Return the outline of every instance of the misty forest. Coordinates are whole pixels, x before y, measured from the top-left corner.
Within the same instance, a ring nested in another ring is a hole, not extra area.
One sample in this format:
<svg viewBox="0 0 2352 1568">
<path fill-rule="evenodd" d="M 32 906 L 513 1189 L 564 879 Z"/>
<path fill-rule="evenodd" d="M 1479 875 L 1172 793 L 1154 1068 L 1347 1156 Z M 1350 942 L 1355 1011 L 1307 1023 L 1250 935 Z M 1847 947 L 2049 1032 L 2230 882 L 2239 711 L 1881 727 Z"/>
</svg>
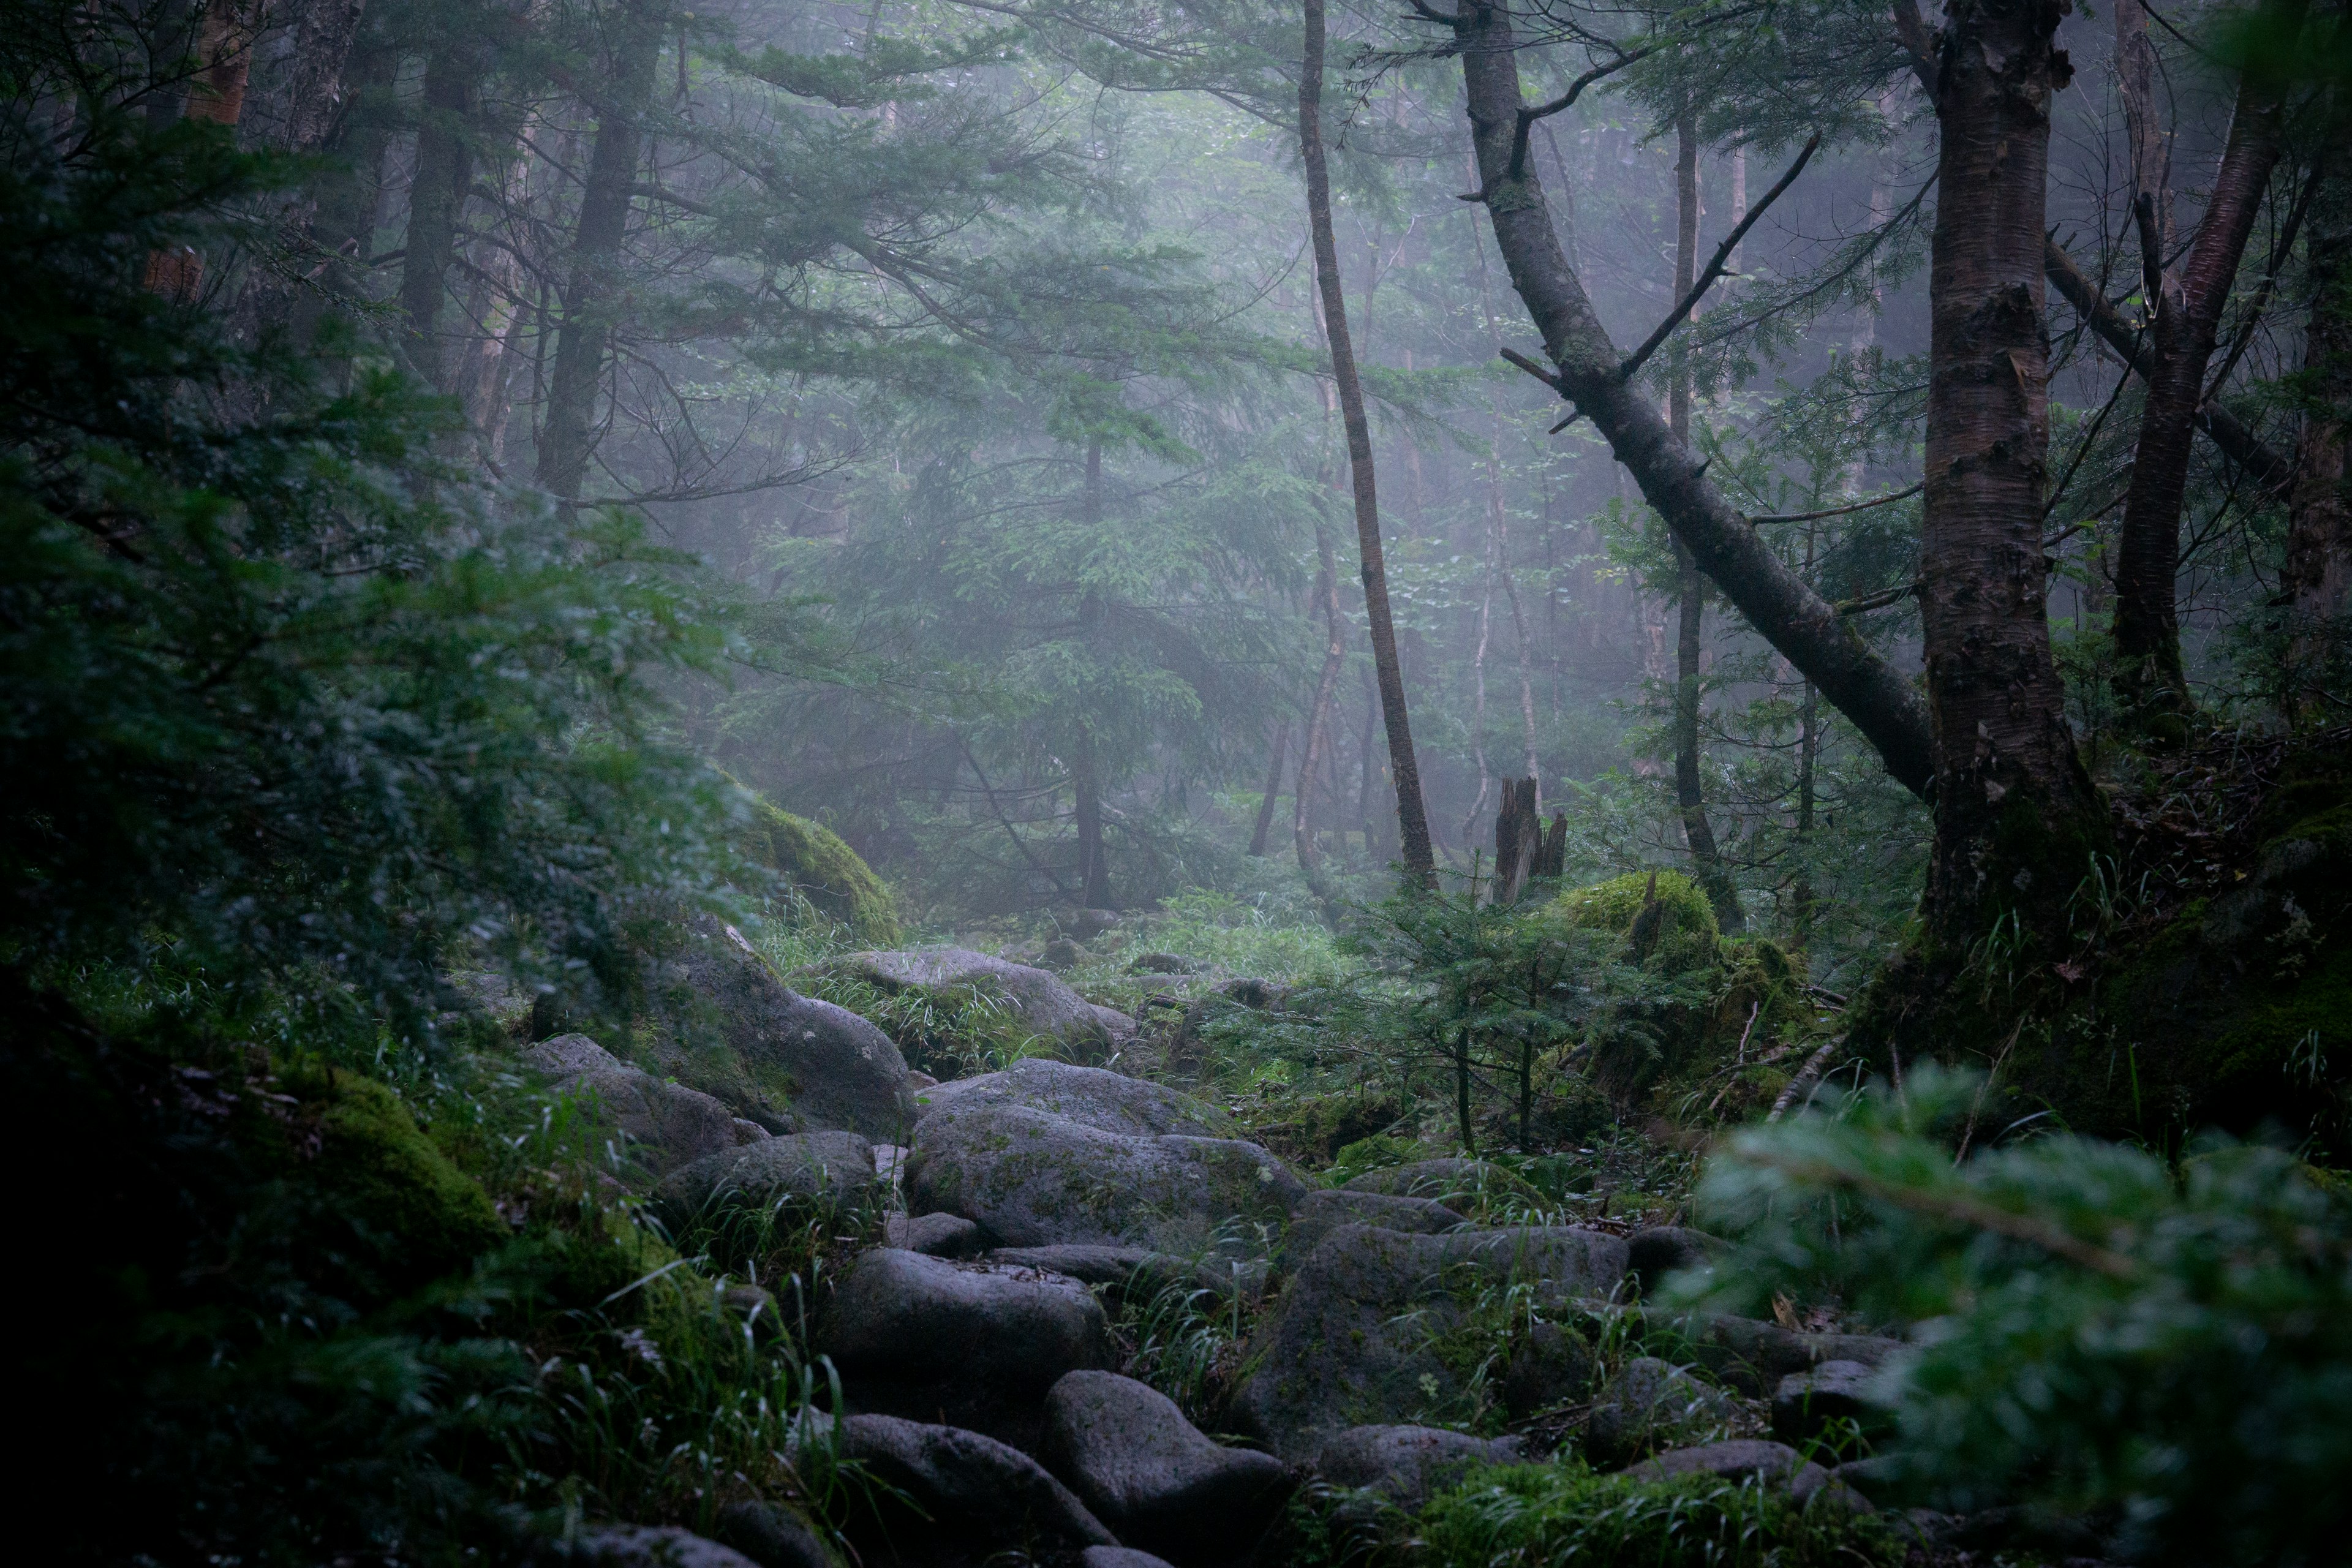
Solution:
<svg viewBox="0 0 2352 1568">
<path fill-rule="evenodd" d="M 20 1526 L 43 1559 L 194 1568 L 1963 1568 L 2042 1563 L 2326 1568 L 2352 1543 L 2352 22 L 2341 0 L 0 0 L 0 1084 L 14 1112 Z"/>
</svg>

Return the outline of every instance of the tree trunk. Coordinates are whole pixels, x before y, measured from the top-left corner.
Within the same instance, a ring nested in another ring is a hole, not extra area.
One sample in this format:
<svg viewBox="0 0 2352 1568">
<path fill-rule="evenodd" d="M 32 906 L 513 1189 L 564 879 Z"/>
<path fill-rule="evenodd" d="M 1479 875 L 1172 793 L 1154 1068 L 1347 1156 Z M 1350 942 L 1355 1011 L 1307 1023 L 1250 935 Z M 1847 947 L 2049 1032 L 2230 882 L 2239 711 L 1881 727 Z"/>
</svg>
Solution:
<svg viewBox="0 0 2352 1568">
<path fill-rule="evenodd" d="M 310 250 L 323 258 L 317 289 L 295 293 L 286 309 L 297 341 L 310 342 L 338 300 L 354 298 L 361 287 L 358 267 L 373 250 L 394 110 L 392 100 L 399 61 L 399 51 L 377 28 L 351 50 L 338 113 L 320 145 L 335 155 L 334 161 L 312 185 L 306 219 Z M 257 316 L 270 321 L 274 302 L 257 304 Z"/>
<path fill-rule="evenodd" d="M 2142 705 L 2158 713 L 2185 711 L 2190 705 L 2179 647 L 2177 599 L 2181 516 L 2194 422 L 2222 312 L 2280 151 L 2281 114 L 2277 93 L 2250 77 L 2242 85 L 2225 151 L 2188 260 L 2179 277 L 2165 276 L 2153 312 L 2153 360 L 2120 532 L 2113 629 L 2123 683 Z M 2160 256 L 2161 238 L 2151 233 L 2145 245 Z M 2155 229 L 2154 203 L 2143 219 Z"/>
<path fill-rule="evenodd" d="M 1823 691 L 1877 750 L 1892 775 L 1914 791 L 1924 791 L 1934 770 L 1927 712 L 1912 683 L 1867 646 L 1834 608 L 1785 565 L 1705 473 L 1705 467 L 1620 372 L 1622 361 L 1559 245 L 1532 160 L 1515 160 L 1522 100 L 1511 15 L 1496 0 L 1463 0 L 1455 25 L 1486 206 L 1514 285 L 1559 370 L 1558 389 L 1593 424 L 1640 485 L 1644 498 L 1753 627 Z"/>
<path fill-rule="evenodd" d="M 2295 390 L 2304 412 L 2282 589 L 2290 614 L 2290 717 L 2328 722 L 2340 715 L 2344 692 L 2331 688 L 2331 668 L 2341 671 L 2352 648 L 2352 627 L 2346 621 L 2352 605 L 2352 182 L 2330 178 L 2315 202 L 2307 265 L 2313 300 L 2305 334 L 2304 364 Z"/>
<path fill-rule="evenodd" d="M 2075 754 L 2048 637 L 2042 521 L 2049 420 L 2042 270 L 2050 100 L 2068 69 L 2051 45 L 2060 9 L 2049 0 L 1952 0 L 1943 33 L 1937 213 L 1932 240 L 1930 380 L 1927 427 L 1921 602 L 1929 700 L 1936 720 L 1936 831 L 1926 907 L 1930 936 L 1961 952 L 2012 912 L 2035 938 L 2063 923 L 2064 900 L 2107 835 L 2105 813 Z"/>
<path fill-rule="evenodd" d="M 1542 859 L 1544 830 L 1536 797 L 1535 778 L 1504 778 L 1496 821 L 1495 866 L 1492 902 L 1506 906 L 1517 903 L 1528 881 L 1538 872 Z"/>
<path fill-rule="evenodd" d="M 1336 556 L 1330 531 L 1318 514 L 1316 528 L 1318 559 L 1318 590 L 1327 624 L 1327 651 L 1307 720 L 1294 795 L 1293 840 L 1299 866 L 1320 898 L 1325 892 L 1317 883 L 1318 854 L 1313 839 L 1310 805 L 1317 771 L 1330 742 L 1330 718 L 1337 682 L 1345 660 L 1344 631 L 1339 606 Z"/>
<path fill-rule="evenodd" d="M 179 118 L 236 129 L 243 116 L 256 26 L 247 7 L 217 0 L 205 10 L 195 37 L 195 75 L 180 106 Z M 205 266 L 203 256 L 192 247 L 182 247 L 148 255 L 142 282 L 151 291 L 183 303 L 194 303 L 203 287 Z"/>
<path fill-rule="evenodd" d="M 1266 854 L 1271 826 L 1283 777 L 1289 728 L 1288 721 L 1276 724 L 1271 745 L 1270 761 L 1261 804 L 1257 813 L 1248 853 L 1252 858 L 1262 858 Z"/>
<path fill-rule="evenodd" d="M 456 255 L 459 221 L 473 175 L 472 121 L 478 88 L 479 58 L 467 40 L 442 40 L 431 52 L 425 70 L 399 300 L 408 326 L 410 359 L 421 376 L 438 391 L 452 390 L 444 369 L 439 321 L 446 293 L 448 269 Z"/>
<path fill-rule="evenodd" d="M 595 408 L 621 291 L 620 262 L 644 142 L 641 119 L 650 98 L 661 42 L 664 14 L 658 0 L 623 0 L 614 17 L 614 46 L 595 108 L 598 122 L 585 175 L 549 386 L 546 420 L 539 454 L 539 481 L 567 502 L 579 499 L 593 446 Z"/>
<path fill-rule="evenodd" d="M 1401 855 L 1408 880 L 1419 888 L 1435 887 L 1434 858 L 1412 736 L 1386 581 L 1370 431 L 1348 327 L 1331 214 L 1328 173 L 1320 121 L 1325 47 L 1325 0 L 1304 0 L 1305 46 L 1299 100 L 1299 132 L 1318 286 L 1348 446 L 1368 622 L 1397 800 Z"/>
<path fill-rule="evenodd" d="M 1088 909 L 1113 908 L 1101 807 L 1097 760 L 1092 733 L 1082 714 L 1076 726 L 1072 768 L 1082 902 Z M 1081 505 L 1081 519 L 1090 535 L 1098 531 L 1103 516 L 1102 445 L 1099 437 L 1089 439 L 1086 453 Z M 1082 596 L 1079 608 L 1079 637 L 1083 647 L 1082 659 L 1090 664 L 1098 658 L 1105 614 L 1101 596 L 1090 588 Z"/>
<path fill-rule="evenodd" d="M 1820 741 L 1819 699 L 1816 689 L 1810 681 L 1804 682 L 1799 711 L 1798 803 L 1795 835 L 1798 868 L 1792 893 L 1792 923 L 1796 948 L 1801 952 L 1809 947 L 1816 904 L 1811 859 L 1817 801 L 1816 772 Z M 1807 522 L 1804 563 L 1809 581 L 1815 569 L 1817 535 L 1815 523 Z"/>
<path fill-rule="evenodd" d="M 2149 14 L 2142 0 L 2113 0 L 2114 55 L 2119 99 L 2124 111 L 2134 208 L 2142 194 L 2150 197 L 2159 245 L 2167 255 L 2171 250 L 2171 209 L 2168 186 L 2169 162 L 2165 132 L 2156 108 L 2156 52 L 2148 30 Z"/>
<path fill-rule="evenodd" d="M 1678 572 L 1679 616 L 1674 713 L 1675 772 L 1677 804 L 1694 868 L 1724 931 L 1734 934 L 1744 930 L 1744 917 L 1706 813 L 1699 744 L 1704 582 L 1690 551 L 1677 539 L 1674 545 Z M 1696 280 L 1699 214 L 1698 140 L 1695 116 L 1686 113 L 1676 120 L 1677 225 L 1672 300 L 1685 298 Z M 1668 422 L 1675 440 L 1686 445 L 1690 439 L 1691 386 L 1684 353 L 1678 345 L 1672 350 Z"/>
</svg>

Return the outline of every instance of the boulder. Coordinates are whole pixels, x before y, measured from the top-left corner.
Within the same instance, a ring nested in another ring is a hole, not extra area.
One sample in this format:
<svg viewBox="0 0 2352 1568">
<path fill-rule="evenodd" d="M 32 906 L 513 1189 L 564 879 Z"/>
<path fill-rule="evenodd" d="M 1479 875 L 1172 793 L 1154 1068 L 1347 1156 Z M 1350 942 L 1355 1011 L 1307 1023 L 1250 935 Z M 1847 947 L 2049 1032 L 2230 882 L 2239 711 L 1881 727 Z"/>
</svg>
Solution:
<svg viewBox="0 0 2352 1568">
<path fill-rule="evenodd" d="M 1169 1289 L 1216 1289 L 1221 1280 L 1213 1264 L 1196 1265 L 1192 1260 L 1139 1247 L 1078 1244 L 1065 1244 L 1046 1247 L 998 1248 L 986 1254 L 989 1262 L 1065 1276 L 1089 1285 L 1153 1295 Z"/>
<path fill-rule="evenodd" d="M 1171 1399 L 1141 1383 L 1106 1372 L 1074 1372 L 1055 1384 L 1047 1397 L 1042 1458 L 1119 1538 L 1187 1568 L 1212 1568 L 1243 1560 L 1273 1521 L 1291 1489 L 1283 1463 L 1268 1454 L 1222 1447 L 1194 1428 Z"/>
<path fill-rule="evenodd" d="M 1675 1325 L 1688 1345 L 1690 1356 L 1724 1383 L 1752 1397 L 1767 1397 L 1776 1391 L 1781 1378 L 1831 1360 L 1852 1361 L 1874 1368 L 1904 1345 L 1902 1341 L 1879 1336 L 1837 1333 L 1808 1333 L 1788 1330 L 1774 1322 L 1721 1314 L 1697 1314 Z"/>
<path fill-rule="evenodd" d="M 1822 1362 L 1810 1372 L 1790 1374 L 1780 1380 L 1772 1401 L 1771 1422 L 1774 1436 L 1794 1445 L 1818 1437 L 1834 1423 L 1849 1421 L 1860 1425 L 1879 1421 L 1885 1414 L 1869 1397 L 1869 1388 L 1876 1374 L 1873 1368 L 1857 1362 L 1836 1360 Z"/>
<path fill-rule="evenodd" d="M 1584 1429 L 1584 1450 L 1594 1464 L 1604 1468 L 1623 1465 L 1654 1448 L 1687 1447 L 1724 1437 L 1739 1415 L 1738 1406 L 1726 1394 L 1669 1363 L 1653 1356 L 1629 1361 L 1600 1393 Z"/>
<path fill-rule="evenodd" d="M 1679 1226 L 1652 1226 L 1633 1231 L 1628 1237 L 1630 1270 L 1645 1296 L 1654 1294 L 1667 1276 L 1678 1270 L 1704 1267 L 1724 1244 L 1705 1233 Z"/>
<path fill-rule="evenodd" d="M 731 1548 L 679 1528 L 604 1524 L 583 1530 L 570 1538 L 544 1542 L 534 1555 L 540 1564 L 563 1564 L 570 1568 L 755 1568 L 753 1561 Z"/>
<path fill-rule="evenodd" d="M 1477 1205 L 1489 1200 L 1516 1199 L 1535 1205 L 1543 1202 L 1540 1193 L 1518 1176 L 1500 1167 L 1472 1159 L 1450 1157 L 1408 1163 L 1370 1171 L 1346 1183 L 1344 1191 L 1418 1197 L 1449 1205 Z"/>
<path fill-rule="evenodd" d="M 743 1500 L 723 1505 L 713 1519 L 713 1532 L 718 1540 L 763 1568 L 837 1568 L 836 1559 L 819 1534 L 797 1514 L 781 1505 L 764 1501 Z"/>
<path fill-rule="evenodd" d="M 1624 1473 L 1636 1480 L 1659 1480 L 1699 1473 L 1736 1482 L 1756 1479 L 1769 1487 L 1785 1487 L 1795 1500 L 1804 1504 L 1834 1484 L 1829 1470 L 1805 1460 L 1796 1450 L 1780 1443 L 1759 1439 L 1720 1442 L 1668 1451 L 1631 1468 Z M 1871 1512 L 1873 1505 L 1843 1486 L 1833 1488 L 1849 1507 Z"/>
<path fill-rule="evenodd" d="M 1078 1281 L 1001 1265 L 957 1262 L 885 1247 L 860 1255 L 837 1286 L 814 1348 L 834 1359 L 853 1405 L 862 1410 L 941 1416 L 1024 1446 L 1035 1440 L 1040 1399 L 1055 1382 L 1073 1370 L 1109 1370 L 1118 1356 L 1101 1303 Z"/>
<path fill-rule="evenodd" d="M 1230 1112 L 1163 1086 L 1108 1070 L 1032 1058 L 1020 1060 L 1002 1071 L 944 1082 L 921 1092 L 919 1112 L 924 1119 L 942 1110 L 1007 1104 L 1055 1114 L 1100 1131 L 1135 1136 L 1177 1134 L 1220 1139 L 1232 1137 L 1235 1130 Z"/>
<path fill-rule="evenodd" d="M 1192 1254 L 1206 1250 L 1234 1221 L 1272 1228 L 1284 1223 L 1307 1189 L 1278 1158 L 1253 1142 L 1174 1134 L 1142 1136 L 1107 1131 L 1067 1116 L 1011 1103 L 980 1103 L 931 1110 L 919 1125 L 908 1168 L 907 1194 L 910 1213 L 951 1212 L 982 1226 L 1002 1245 L 1022 1247 L 1087 1242 Z"/>
<path fill-rule="evenodd" d="M 791 1131 L 847 1130 L 877 1141 L 896 1141 L 914 1119 L 906 1063 L 893 1041 L 876 1026 L 839 1006 L 801 995 L 786 985 L 734 928 L 702 916 L 690 925 L 681 949 L 663 963 L 660 979 L 688 1030 L 715 1038 L 751 1069 L 754 1079 L 775 1085 L 787 1100 Z"/>
<path fill-rule="evenodd" d="M 974 1258 L 986 1249 L 986 1234 L 973 1223 L 944 1213 L 914 1216 L 892 1214 L 886 1221 L 885 1235 L 886 1246 L 937 1258 Z"/>
<path fill-rule="evenodd" d="M 1314 1461 L 1321 1479 L 1337 1486 L 1373 1489 L 1399 1507 L 1413 1510 L 1475 1466 L 1517 1463 L 1522 1457 L 1519 1438 L 1486 1439 L 1454 1431 L 1407 1425 L 1354 1426 L 1334 1433 L 1323 1441 Z"/>
<path fill-rule="evenodd" d="M 1251 1345 L 1255 1370 L 1236 1393 L 1233 1415 L 1242 1429 L 1285 1458 L 1307 1459 L 1338 1430 L 1368 1424 L 1469 1420 L 1481 1395 L 1473 1377 L 1492 1349 L 1467 1337 L 1474 1311 L 1500 1289 L 1524 1285 L 1543 1304 L 1607 1296 L 1623 1278 L 1627 1256 L 1621 1237 L 1573 1227 L 1520 1227 L 1421 1236 L 1349 1224 L 1332 1230 L 1299 1268 Z"/>
<path fill-rule="evenodd" d="M 1088 1010 L 1102 1027 L 1114 1047 L 1122 1047 L 1135 1040 L 1139 1031 L 1138 1021 L 1133 1016 L 1118 1009 L 1089 1002 Z"/>
<path fill-rule="evenodd" d="M 1080 1500 L 1035 1461 L 1015 1448 L 977 1432 L 875 1415 L 860 1415 L 841 1423 L 839 1458 L 857 1463 L 880 1486 L 872 1492 L 878 1539 L 861 1543 L 869 1562 L 976 1564 L 1002 1552 L 1024 1552 L 1033 1555 L 1118 1544 L 1114 1537 Z"/>
<path fill-rule="evenodd" d="M 952 1004 L 974 994 L 1004 999 L 1023 1027 L 1079 1054 L 1102 1052 L 1111 1045 L 1111 1037 L 1084 999 L 1064 981 L 1049 972 L 953 946 L 905 951 L 871 951 L 849 953 L 824 965 L 828 973 L 861 980 L 889 995 L 912 991 Z"/>
<path fill-rule="evenodd" d="M 1585 1341 L 1572 1331 L 1552 1322 L 1535 1322 L 1514 1347 L 1505 1371 L 1502 1388 L 1506 1410 L 1514 1421 L 1524 1420 L 1540 1412 L 1591 1397 L 1597 1361 Z"/>
<path fill-rule="evenodd" d="M 641 1149 L 647 1163 L 659 1173 L 765 1139 L 767 1130 L 736 1117 L 732 1110 L 713 1096 L 662 1079 L 620 1060 L 583 1034 L 568 1034 L 540 1042 L 520 1052 L 523 1063 L 543 1073 L 576 1098 L 592 1100 L 613 1118 L 620 1131 Z"/>
<path fill-rule="evenodd" d="M 767 1211 L 787 1205 L 824 1208 L 845 1207 L 872 1192 L 877 1185 L 872 1146 L 861 1136 L 845 1131 L 766 1137 L 759 1142 L 702 1157 L 671 1173 L 655 1188 L 654 1205 L 675 1235 L 724 1205 Z"/>
<path fill-rule="evenodd" d="M 1172 1568 L 1164 1560 L 1147 1552 L 1125 1547 L 1095 1546 L 1087 1548 L 1080 1556 L 1081 1568 Z"/>
<path fill-rule="evenodd" d="M 1293 1259 L 1305 1259 L 1329 1231 L 1343 1224 L 1358 1224 L 1395 1231 L 1422 1234 L 1443 1233 L 1469 1224 L 1463 1215 L 1433 1200 L 1348 1190 L 1309 1192 L 1295 1212 L 1284 1241 L 1285 1255 Z"/>
</svg>

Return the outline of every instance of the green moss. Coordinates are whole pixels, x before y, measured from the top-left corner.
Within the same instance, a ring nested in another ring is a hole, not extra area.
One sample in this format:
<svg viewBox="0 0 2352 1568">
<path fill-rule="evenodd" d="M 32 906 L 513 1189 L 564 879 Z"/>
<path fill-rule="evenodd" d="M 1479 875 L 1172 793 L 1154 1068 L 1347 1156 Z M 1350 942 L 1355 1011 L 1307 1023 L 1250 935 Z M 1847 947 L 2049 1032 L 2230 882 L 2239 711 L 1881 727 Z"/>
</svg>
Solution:
<svg viewBox="0 0 2352 1568">
<path fill-rule="evenodd" d="M 1650 897 L 1653 872 L 1629 873 L 1589 887 L 1563 891 L 1554 902 L 1571 925 L 1580 929 L 1627 932 Z M 1655 898 L 1664 914 L 1660 936 L 1669 940 L 1677 935 L 1703 935 L 1711 940 L 1720 935 L 1717 921 L 1705 891 L 1686 875 L 1671 869 L 1655 872 Z"/>
<path fill-rule="evenodd" d="M 900 941 L 902 931 L 888 888 L 843 839 L 820 824 L 784 812 L 766 801 L 754 798 L 751 823 L 742 833 L 744 852 L 776 874 L 822 914 L 848 927 L 857 940 L 886 946 Z"/>
<path fill-rule="evenodd" d="M 457 1167 L 417 1127 L 406 1105 L 381 1082 L 332 1071 L 324 1077 L 324 1103 L 318 1109 L 316 1155 L 293 1166 L 296 1178 L 315 1185 L 331 1212 L 350 1228 L 374 1269 L 397 1289 L 464 1267 L 507 1238 L 509 1232 L 481 1185 Z"/>
</svg>

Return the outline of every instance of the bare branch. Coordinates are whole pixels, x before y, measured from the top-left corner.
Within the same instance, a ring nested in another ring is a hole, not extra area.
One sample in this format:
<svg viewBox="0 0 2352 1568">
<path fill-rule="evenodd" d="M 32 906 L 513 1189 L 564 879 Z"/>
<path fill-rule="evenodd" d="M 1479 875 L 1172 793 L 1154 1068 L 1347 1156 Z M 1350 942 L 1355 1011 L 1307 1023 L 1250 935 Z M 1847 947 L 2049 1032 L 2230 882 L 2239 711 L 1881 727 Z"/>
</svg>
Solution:
<svg viewBox="0 0 2352 1568">
<path fill-rule="evenodd" d="M 1822 143 L 1818 132 L 1811 137 L 1789 169 L 1724 240 L 1696 283 L 1674 310 L 1618 368 L 1620 382 L 1630 380 L 1685 320 L 1726 269 L 1730 257 L 1745 236 L 1772 205 L 1793 184 Z"/>
</svg>

